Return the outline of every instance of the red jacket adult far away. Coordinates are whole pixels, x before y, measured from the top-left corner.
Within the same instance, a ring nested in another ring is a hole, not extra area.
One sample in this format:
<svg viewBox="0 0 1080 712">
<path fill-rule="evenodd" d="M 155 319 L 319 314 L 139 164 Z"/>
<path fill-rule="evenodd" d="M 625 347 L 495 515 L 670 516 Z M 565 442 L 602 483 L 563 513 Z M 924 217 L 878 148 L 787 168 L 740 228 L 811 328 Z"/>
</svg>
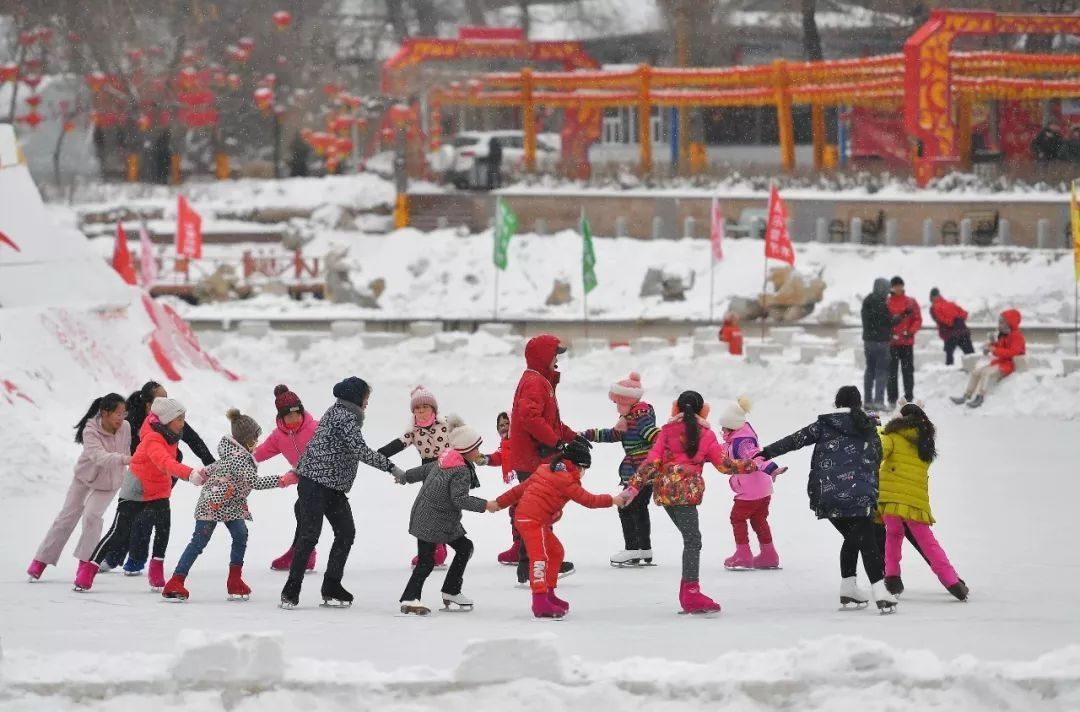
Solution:
<svg viewBox="0 0 1080 712">
<path fill-rule="evenodd" d="M 511 468 L 518 472 L 532 474 L 545 458 L 541 454 L 542 449 L 554 449 L 559 442 L 569 443 L 578 435 L 561 421 L 555 390 L 560 378 L 556 363 L 557 356 L 566 350 L 557 337 L 547 334 L 532 338 L 525 347 L 526 369 L 520 379 L 514 398 L 510 423 L 511 430 L 509 439 Z"/>
<path fill-rule="evenodd" d="M 903 285 L 900 283 L 901 290 L 895 290 L 890 296 L 887 303 L 889 311 L 893 316 L 894 321 L 890 346 L 914 346 L 916 333 L 921 329 L 922 323 L 921 308 L 915 299 L 907 295 L 902 289 Z"/>
</svg>

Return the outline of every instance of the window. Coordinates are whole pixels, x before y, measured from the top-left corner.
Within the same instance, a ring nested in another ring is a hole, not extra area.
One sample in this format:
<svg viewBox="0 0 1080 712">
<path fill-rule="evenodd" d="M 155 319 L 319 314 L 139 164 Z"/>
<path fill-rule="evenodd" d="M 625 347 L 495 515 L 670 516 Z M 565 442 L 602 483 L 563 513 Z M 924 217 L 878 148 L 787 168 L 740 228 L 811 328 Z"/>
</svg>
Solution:
<svg viewBox="0 0 1080 712">
<path fill-rule="evenodd" d="M 623 142 L 622 126 L 622 122 L 619 108 L 605 108 L 602 121 L 602 142 L 606 144 L 615 144 Z"/>
</svg>

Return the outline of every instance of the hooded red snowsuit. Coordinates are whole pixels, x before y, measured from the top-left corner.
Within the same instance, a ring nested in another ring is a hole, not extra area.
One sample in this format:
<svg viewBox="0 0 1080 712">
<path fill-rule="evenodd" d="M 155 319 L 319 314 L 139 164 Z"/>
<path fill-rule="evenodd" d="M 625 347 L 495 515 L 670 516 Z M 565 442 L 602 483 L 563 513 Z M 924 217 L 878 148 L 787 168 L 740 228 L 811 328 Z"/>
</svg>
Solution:
<svg viewBox="0 0 1080 712">
<path fill-rule="evenodd" d="M 510 420 L 509 455 L 511 468 L 527 477 L 542 463 L 541 448 L 554 448 L 560 442 L 568 442 L 576 438 L 576 433 L 561 421 L 555 390 L 561 374 L 550 366 L 561 347 L 557 337 L 545 334 L 532 338 L 525 347 L 525 354 L 527 368 L 520 378 L 514 398 Z"/>
<path fill-rule="evenodd" d="M 1021 313 L 1015 309 L 1008 309 L 1001 313 L 1001 316 L 1010 328 L 1010 332 L 1002 335 L 992 344 L 990 352 L 993 357 L 991 365 L 998 367 L 1004 377 L 1013 373 L 1015 369 L 1015 357 L 1026 354 L 1026 340 L 1019 328 L 1021 321 Z"/>
</svg>

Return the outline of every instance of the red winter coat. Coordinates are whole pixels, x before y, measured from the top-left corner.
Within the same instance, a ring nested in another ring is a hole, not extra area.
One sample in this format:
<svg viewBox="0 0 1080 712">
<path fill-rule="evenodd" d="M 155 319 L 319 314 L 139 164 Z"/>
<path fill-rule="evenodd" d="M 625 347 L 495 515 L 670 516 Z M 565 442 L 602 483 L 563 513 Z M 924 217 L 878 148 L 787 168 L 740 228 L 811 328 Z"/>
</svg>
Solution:
<svg viewBox="0 0 1080 712">
<path fill-rule="evenodd" d="M 961 334 L 963 327 L 956 321 L 966 322 L 969 314 L 954 302 L 939 297 L 934 299 L 930 308 L 930 315 L 937 325 L 940 338 L 944 340 Z"/>
<path fill-rule="evenodd" d="M 509 458 L 511 469 L 531 474 L 542 462 L 539 448 L 554 448 L 560 441 L 568 442 L 576 438 L 576 433 L 561 421 L 555 390 L 561 375 L 550 367 L 559 347 L 559 339 L 550 335 L 541 335 L 530 340 L 526 346 L 525 353 L 527 369 L 521 376 L 513 401 L 509 442 L 510 446 Z"/>
<path fill-rule="evenodd" d="M 499 449 L 489 455 L 487 465 L 494 467 L 501 467 L 503 475 L 504 482 L 510 482 L 514 472 L 510 466 L 510 448 L 509 439 L 500 439 L 500 445 Z"/>
<path fill-rule="evenodd" d="M 997 366 L 1004 376 L 1008 376 L 1015 371 L 1014 357 L 1026 354 L 1026 340 L 1019 328 L 1021 321 L 1021 313 L 1015 309 L 1010 309 L 1002 312 L 1001 316 L 1009 326 L 1011 330 L 1008 334 L 999 335 L 998 339 L 991 344 L 990 354 L 994 357 L 990 364 Z"/>
<path fill-rule="evenodd" d="M 178 439 L 176 443 L 167 442 L 164 436 L 152 427 L 158 419 L 147 417 L 140 431 L 140 442 L 130 461 L 128 469 L 141 485 L 141 500 L 146 502 L 170 498 L 172 488 L 172 477 L 188 480 L 193 469 L 177 461 Z"/>
<path fill-rule="evenodd" d="M 901 315 L 910 308 L 911 312 L 892 327 L 892 337 L 890 341 L 890 346 L 913 346 L 915 341 L 915 335 L 920 329 L 922 325 L 921 311 L 920 307 L 915 299 L 904 294 L 890 296 L 887 303 L 889 311 L 894 317 Z"/>
<path fill-rule="evenodd" d="M 594 494 L 587 491 L 581 486 L 582 471 L 570 463 L 565 461 L 556 466 L 542 465 L 526 480 L 497 498 L 497 503 L 503 508 L 517 504 L 515 518 L 532 520 L 549 526 L 561 518 L 563 507 L 571 500 L 588 508 L 605 508 L 613 506 L 613 497 L 608 494 Z"/>
</svg>

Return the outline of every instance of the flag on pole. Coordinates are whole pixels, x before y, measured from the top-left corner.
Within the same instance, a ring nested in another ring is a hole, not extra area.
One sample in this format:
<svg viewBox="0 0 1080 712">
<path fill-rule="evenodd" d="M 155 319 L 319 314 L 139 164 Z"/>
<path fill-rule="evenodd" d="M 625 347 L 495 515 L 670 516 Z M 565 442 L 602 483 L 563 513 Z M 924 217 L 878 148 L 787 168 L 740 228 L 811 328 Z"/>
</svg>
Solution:
<svg viewBox="0 0 1080 712">
<path fill-rule="evenodd" d="M 583 255 L 582 259 L 583 281 L 583 290 L 586 295 L 594 289 L 598 284 L 595 272 L 596 258 L 593 243 L 590 225 L 583 209 L 582 210 L 580 220 L 580 230 L 583 240 Z"/>
<path fill-rule="evenodd" d="M 711 245 L 713 262 L 718 262 L 723 260 L 723 251 L 722 244 L 724 236 L 724 220 L 719 201 L 715 196 L 712 200 L 711 215 L 710 241 Z"/>
<path fill-rule="evenodd" d="M 153 286 L 157 278 L 157 267 L 152 243 L 144 222 L 140 227 L 140 275 L 143 286 L 148 288 Z"/>
<path fill-rule="evenodd" d="M 788 212 L 774 183 L 771 187 L 767 215 L 767 222 L 765 236 L 765 257 L 785 262 L 793 266 L 795 262 L 795 255 L 787 224 Z"/>
<path fill-rule="evenodd" d="M 1080 201 L 1077 196 L 1077 189 L 1076 182 L 1073 182 L 1072 186 L 1070 206 L 1070 213 L 1072 229 L 1075 275 L 1077 282 L 1080 282 Z"/>
<path fill-rule="evenodd" d="M 510 240 L 516 232 L 518 225 L 518 218 L 501 195 L 497 198 L 494 228 L 494 251 L 493 260 L 496 267 L 501 270 L 505 270 L 508 265 L 508 248 Z"/>
<path fill-rule="evenodd" d="M 183 196 L 178 196 L 177 224 L 175 239 L 178 256 L 196 259 L 200 259 L 202 255 L 202 241 L 201 218 L 194 210 Z"/>
<path fill-rule="evenodd" d="M 127 237 L 122 224 L 118 222 L 116 228 L 116 236 L 112 261 L 112 265 L 126 283 L 132 285 L 136 285 L 136 275 L 127 243 Z"/>
</svg>

